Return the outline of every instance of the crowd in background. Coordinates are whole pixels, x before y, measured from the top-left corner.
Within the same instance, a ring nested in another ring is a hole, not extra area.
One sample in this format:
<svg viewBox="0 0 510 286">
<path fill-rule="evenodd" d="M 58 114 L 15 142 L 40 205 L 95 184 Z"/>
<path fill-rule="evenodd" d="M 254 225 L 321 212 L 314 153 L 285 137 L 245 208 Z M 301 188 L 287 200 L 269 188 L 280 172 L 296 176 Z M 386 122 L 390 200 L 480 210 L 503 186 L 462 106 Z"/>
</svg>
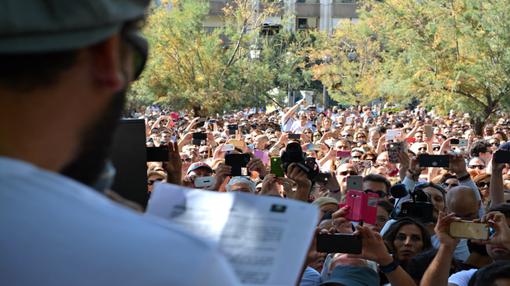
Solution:
<svg viewBox="0 0 510 286">
<path fill-rule="evenodd" d="M 411 110 L 379 105 L 322 110 L 301 100 L 288 109 L 261 112 L 254 109 L 204 118 L 191 116 L 186 113 L 165 110 L 152 106 L 133 116 L 146 119 L 147 147 L 170 147 L 169 162 L 148 162 L 148 187 L 150 192 L 155 181 L 164 181 L 189 187 L 222 192 L 236 191 L 295 199 L 311 203 L 320 208 L 321 217 L 317 231 L 329 233 L 353 233 L 363 239 L 363 251 L 361 255 L 317 252 L 312 246 L 300 285 L 383 285 L 387 283 L 394 285 L 469 285 L 497 285 L 504 284 L 487 284 L 487 276 L 493 281 L 510 278 L 510 203 L 510 168 L 503 163 L 492 163 L 493 154 L 499 149 L 509 150 L 510 120 L 504 113 L 493 123 L 486 123 L 482 134 L 475 134 L 469 115 L 450 112 L 448 116 L 441 116 L 421 107 Z M 377 195 L 377 218 L 374 224 L 350 222 L 346 217 L 349 207 L 339 207 L 345 202 L 351 176 L 362 176 L 361 191 Z M 489 224 L 492 232 L 490 240 L 480 241 L 453 238 L 448 231 L 450 223 L 459 220 L 469 221 L 480 220 Z M 405 202 L 414 200 L 421 194 L 420 201 L 433 205 L 431 216 L 401 213 Z M 242 176 L 230 176 L 232 168 L 225 160 L 227 154 L 248 154 L 249 158 Z M 422 167 L 418 159 L 421 154 L 436 154 L 447 155 L 449 159 L 446 167 Z M 285 154 L 290 145 L 301 147 L 305 168 L 296 163 L 285 164 Z M 284 174 L 278 174 L 272 164 L 283 164 Z"/>
</svg>

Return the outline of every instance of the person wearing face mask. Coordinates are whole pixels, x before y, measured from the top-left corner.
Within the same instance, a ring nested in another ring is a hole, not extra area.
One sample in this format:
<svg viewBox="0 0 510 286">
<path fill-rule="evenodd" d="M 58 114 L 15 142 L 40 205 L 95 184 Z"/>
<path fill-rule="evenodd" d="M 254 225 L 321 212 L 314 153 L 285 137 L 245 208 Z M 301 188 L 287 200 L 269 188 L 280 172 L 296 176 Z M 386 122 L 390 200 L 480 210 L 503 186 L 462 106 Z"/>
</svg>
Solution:
<svg viewBox="0 0 510 286">
<path fill-rule="evenodd" d="M 140 22 L 144 17 L 150 1 L 140 0 L 76 0 L 72 1 L 4 0 L 0 6 L 0 116 L 0 204 L 0 238 L 2 249 L 0 285 L 15 285 L 236 285 L 238 281 L 224 256 L 213 246 L 169 222 L 145 216 L 112 201 L 89 186 L 98 179 L 104 167 L 110 144 L 124 105 L 126 91 L 130 83 L 140 76 L 147 58 L 147 42 L 140 34 Z M 82 174 L 83 181 L 60 174 L 74 162 L 88 162 L 87 172 Z M 21 124 L 23 129 L 12 127 Z"/>
</svg>

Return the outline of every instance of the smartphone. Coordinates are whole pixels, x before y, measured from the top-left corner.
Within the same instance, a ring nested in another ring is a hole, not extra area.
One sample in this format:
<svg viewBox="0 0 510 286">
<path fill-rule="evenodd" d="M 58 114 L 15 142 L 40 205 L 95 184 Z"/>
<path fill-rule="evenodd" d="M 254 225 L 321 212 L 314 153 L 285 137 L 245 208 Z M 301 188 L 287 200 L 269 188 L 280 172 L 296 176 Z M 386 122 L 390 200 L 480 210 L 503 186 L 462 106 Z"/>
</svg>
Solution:
<svg viewBox="0 0 510 286">
<path fill-rule="evenodd" d="M 458 145 L 460 144 L 460 140 L 458 138 L 454 138 L 450 140 L 450 144 L 453 145 Z"/>
<path fill-rule="evenodd" d="M 194 132 L 192 135 L 192 144 L 195 145 L 200 146 L 201 144 L 207 140 L 207 134 L 204 132 Z"/>
<path fill-rule="evenodd" d="M 373 163 L 371 160 L 361 160 L 360 162 L 360 166 L 364 169 L 366 170 L 371 168 Z"/>
<path fill-rule="evenodd" d="M 388 150 L 389 161 L 392 163 L 399 163 L 399 160 L 398 155 L 401 151 L 403 147 L 402 142 L 391 142 L 393 143 L 389 143 Z"/>
<path fill-rule="evenodd" d="M 416 142 L 416 138 L 414 137 L 410 137 L 405 139 L 406 142 L 411 144 Z"/>
<path fill-rule="evenodd" d="M 497 163 L 510 163 L 510 151 L 502 150 L 497 150 L 494 154 L 494 161 Z"/>
<path fill-rule="evenodd" d="M 197 188 L 208 188 L 213 187 L 216 183 L 216 178 L 212 176 L 207 176 L 205 177 L 199 177 L 195 178 L 194 182 L 194 186 Z"/>
<path fill-rule="evenodd" d="M 408 201 L 401 204 L 401 209 L 397 217 L 409 217 L 414 218 L 418 220 L 423 223 L 427 223 L 434 222 L 433 215 L 433 204 L 426 202 L 416 202 Z"/>
<path fill-rule="evenodd" d="M 270 167 L 271 171 L 269 171 L 277 177 L 284 177 L 284 171 L 282 165 L 281 157 L 271 157 L 270 161 L 271 163 Z"/>
<path fill-rule="evenodd" d="M 400 138 L 402 134 L 402 131 L 398 129 L 388 129 L 386 133 L 386 141 L 391 141 L 397 138 Z"/>
<path fill-rule="evenodd" d="M 231 171 L 230 175 L 233 176 L 247 176 L 248 172 L 246 168 L 247 165 L 250 160 L 250 155 L 246 153 L 242 153 L 244 154 L 226 154 L 225 157 L 225 164 L 229 166 L 231 166 Z"/>
<path fill-rule="evenodd" d="M 163 147 L 148 147 L 146 148 L 147 158 L 147 162 L 167 162 L 169 159 L 169 150 L 167 146 Z"/>
<path fill-rule="evenodd" d="M 288 139 L 293 140 L 300 140 L 301 136 L 301 134 L 293 133 L 289 133 L 288 135 Z"/>
<path fill-rule="evenodd" d="M 314 182 L 322 183 L 323 184 L 327 184 L 329 179 L 330 179 L 330 174 L 328 173 L 318 173 L 314 178 Z"/>
<path fill-rule="evenodd" d="M 433 130 L 432 126 L 433 125 L 427 124 L 423 126 L 424 128 L 425 137 L 429 139 L 433 137 Z"/>
<path fill-rule="evenodd" d="M 224 144 L 222 147 L 222 151 L 224 152 L 233 151 L 235 148 L 233 144 Z"/>
<path fill-rule="evenodd" d="M 228 125 L 227 126 L 228 130 L 228 134 L 231 135 L 235 135 L 238 129 L 238 125 L 236 124 L 230 124 Z"/>
<path fill-rule="evenodd" d="M 336 157 L 339 158 L 350 158 L 351 156 L 351 152 L 349 151 L 338 150 L 336 154 Z"/>
<path fill-rule="evenodd" d="M 316 247 L 318 252 L 329 253 L 339 253 L 356 254 L 360 254 L 362 250 L 362 241 L 361 237 L 351 234 L 345 234 L 339 233 L 334 235 L 326 234 L 319 234 L 317 237 L 317 242 Z"/>
<path fill-rule="evenodd" d="M 318 151 L 322 150 L 321 149 L 321 145 L 320 144 L 316 144 L 310 143 L 306 145 L 307 150 Z"/>
<path fill-rule="evenodd" d="M 349 212 L 346 216 L 347 219 L 353 221 L 358 222 L 362 221 L 371 224 L 375 224 L 377 215 L 377 203 L 379 199 L 378 195 L 374 193 L 366 193 L 361 191 L 349 190 L 346 195 L 345 203 L 340 205 L 341 208 L 346 205 L 350 206 Z"/>
<path fill-rule="evenodd" d="M 459 238 L 472 239 L 481 240 L 485 240 L 489 239 L 489 225 L 482 223 L 476 223 L 468 221 L 458 221 L 450 223 L 449 233 L 452 237 Z"/>
<path fill-rule="evenodd" d="M 351 190 L 362 191 L 362 184 L 363 178 L 364 177 L 355 175 L 353 176 L 349 176 L 347 179 L 347 190 Z"/>
<path fill-rule="evenodd" d="M 418 158 L 420 168 L 421 167 L 443 167 L 445 168 L 449 167 L 449 156 L 447 155 L 438 155 L 420 154 Z"/>
<path fill-rule="evenodd" d="M 468 139 L 459 139 L 459 141 L 458 146 L 460 147 L 464 147 L 464 148 L 468 146 Z"/>
</svg>

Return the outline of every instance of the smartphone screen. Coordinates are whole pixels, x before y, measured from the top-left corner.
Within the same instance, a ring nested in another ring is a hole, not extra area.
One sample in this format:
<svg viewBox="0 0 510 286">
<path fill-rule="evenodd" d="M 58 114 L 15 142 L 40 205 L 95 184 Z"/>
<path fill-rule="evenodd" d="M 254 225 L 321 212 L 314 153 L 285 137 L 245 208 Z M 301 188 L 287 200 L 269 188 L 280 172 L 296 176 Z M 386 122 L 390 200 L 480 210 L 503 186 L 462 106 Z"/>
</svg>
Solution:
<svg viewBox="0 0 510 286">
<path fill-rule="evenodd" d="M 438 155 L 421 154 L 418 158 L 420 167 L 445 167 L 445 168 L 449 167 L 449 156 L 447 155 Z"/>
<path fill-rule="evenodd" d="M 301 136 L 301 134 L 294 133 L 290 133 L 289 135 L 288 133 L 288 139 L 293 140 L 300 140 Z"/>
<path fill-rule="evenodd" d="M 167 162 L 169 159 L 169 151 L 168 147 L 164 146 L 166 147 L 148 147 L 146 148 L 147 154 L 147 162 Z"/>
<path fill-rule="evenodd" d="M 358 191 L 362 191 L 362 185 L 363 177 L 361 176 L 353 175 L 355 176 L 351 176 L 347 177 L 347 189 L 348 191 L 353 190 Z"/>
<path fill-rule="evenodd" d="M 228 134 L 231 135 L 235 135 L 238 129 L 238 125 L 236 124 L 229 124 L 231 125 L 227 125 L 228 130 Z"/>
<path fill-rule="evenodd" d="M 316 246 L 318 252 L 329 253 L 341 253 L 356 254 L 360 254 L 362 250 L 362 241 L 361 237 L 350 234 L 332 234 L 334 235 L 326 234 L 319 234 L 317 237 L 317 242 Z"/>
<path fill-rule="evenodd" d="M 460 141 L 459 139 L 455 138 L 454 138 L 450 140 L 450 144 L 453 145 L 459 145 Z"/>
<path fill-rule="evenodd" d="M 393 143 L 389 143 L 388 150 L 389 161 L 392 163 L 399 163 L 399 161 L 398 154 L 401 152 L 402 148 L 402 143 L 400 142 L 391 142 Z"/>
<path fill-rule="evenodd" d="M 476 223 L 468 221 L 457 221 L 450 224 L 449 232 L 452 237 L 470 239 L 485 240 L 489 239 L 489 225 L 482 223 Z"/>
<path fill-rule="evenodd" d="M 225 157 L 225 164 L 229 166 L 231 166 L 231 176 L 247 176 L 248 172 L 246 168 L 247 165 L 250 160 L 250 155 L 245 153 L 241 154 L 226 154 Z"/>
<path fill-rule="evenodd" d="M 271 167 L 271 174 L 273 174 L 277 177 L 284 177 L 284 171 L 282 166 L 282 162 L 280 157 L 271 157 L 271 161 L 270 159 L 271 164 L 270 169 Z"/>
<path fill-rule="evenodd" d="M 429 124 L 425 125 L 424 124 L 424 129 L 425 137 L 429 139 L 433 137 L 433 130 L 432 125 L 427 125 Z"/>
</svg>

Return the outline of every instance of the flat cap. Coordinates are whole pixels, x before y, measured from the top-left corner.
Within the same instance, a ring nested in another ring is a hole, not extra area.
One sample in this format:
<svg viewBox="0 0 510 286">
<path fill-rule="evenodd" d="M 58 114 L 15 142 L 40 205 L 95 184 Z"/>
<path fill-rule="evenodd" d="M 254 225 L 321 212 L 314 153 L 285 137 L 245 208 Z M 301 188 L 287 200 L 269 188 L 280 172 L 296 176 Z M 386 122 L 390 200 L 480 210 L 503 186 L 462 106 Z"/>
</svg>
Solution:
<svg viewBox="0 0 510 286">
<path fill-rule="evenodd" d="M 150 0 L 11 0 L 1 0 L 0 5 L 0 53 L 31 53 L 61 51 L 82 48 L 102 41 L 120 30 L 123 23 L 143 17 Z"/>
</svg>

